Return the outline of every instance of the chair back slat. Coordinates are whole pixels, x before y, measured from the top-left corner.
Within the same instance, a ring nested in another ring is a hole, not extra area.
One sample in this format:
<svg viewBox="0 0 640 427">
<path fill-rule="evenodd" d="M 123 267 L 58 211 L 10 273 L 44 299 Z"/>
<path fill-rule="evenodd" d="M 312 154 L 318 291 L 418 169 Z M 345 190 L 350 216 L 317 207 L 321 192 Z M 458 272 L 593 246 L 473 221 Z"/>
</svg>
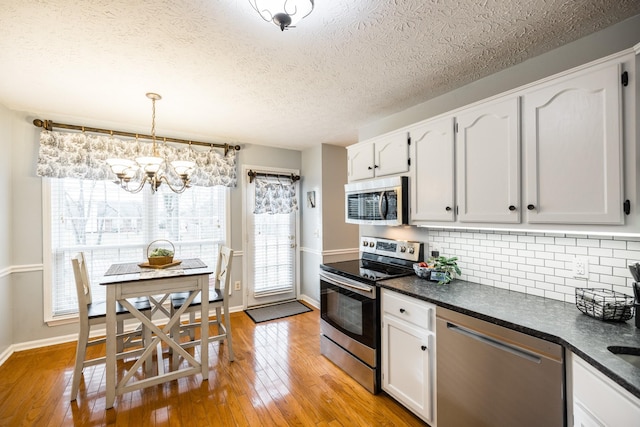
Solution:
<svg viewBox="0 0 640 427">
<path fill-rule="evenodd" d="M 72 258 L 72 263 L 75 281 L 80 314 L 82 315 L 83 311 L 87 311 L 87 306 L 92 303 L 92 298 L 90 282 L 86 264 L 86 260 L 83 252 L 81 252 Z"/>
<path fill-rule="evenodd" d="M 216 290 L 220 290 L 224 288 L 228 296 L 231 297 L 233 289 L 229 284 L 231 276 L 231 272 L 230 272 L 232 265 L 233 250 L 225 246 L 221 246 L 220 249 L 214 277 Z"/>
</svg>

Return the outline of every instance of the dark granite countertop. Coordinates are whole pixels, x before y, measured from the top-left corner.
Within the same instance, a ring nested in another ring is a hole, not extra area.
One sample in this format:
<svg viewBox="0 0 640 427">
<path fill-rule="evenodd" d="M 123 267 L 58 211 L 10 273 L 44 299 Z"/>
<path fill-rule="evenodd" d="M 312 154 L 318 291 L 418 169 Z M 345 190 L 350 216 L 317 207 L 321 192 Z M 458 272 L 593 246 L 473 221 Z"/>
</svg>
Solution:
<svg viewBox="0 0 640 427">
<path fill-rule="evenodd" d="M 559 344 L 578 355 L 601 372 L 640 399 L 640 369 L 621 359 L 608 351 L 607 346 L 619 346 L 640 347 L 640 329 L 635 327 L 634 319 L 621 323 L 606 322 L 592 318 L 580 312 L 575 305 L 513 291 L 457 280 L 447 285 L 442 285 L 422 279 L 415 275 L 377 282 L 380 287 L 392 290 L 477 318 Z"/>
</svg>

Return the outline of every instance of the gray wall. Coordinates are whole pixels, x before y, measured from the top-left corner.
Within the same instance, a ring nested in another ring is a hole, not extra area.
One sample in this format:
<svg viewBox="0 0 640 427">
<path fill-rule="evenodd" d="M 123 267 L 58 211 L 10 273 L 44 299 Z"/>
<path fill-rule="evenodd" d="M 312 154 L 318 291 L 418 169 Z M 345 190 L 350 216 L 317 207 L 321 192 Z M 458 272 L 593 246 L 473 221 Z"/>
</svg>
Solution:
<svg viewBox="0 0 640 427">
<path fill-rule="evenodd" d="M 11 220 L 11 198 L 12 194 L 11 185 L 12 155 L 13 147 L 12 143 L 13 115 L 9 110 L 0 105 L 0 150 L 1 154 L 0 159 L 0 356 L 13 343 L 12 326 L 12 308 L 11 299 L 12 291 L 10 269 L 12 264 L 11 259 L 11 239 L 12 235 Z"/>
<path fill-rule="evenodd" d="M 359 129 L 359 140 L 367 139 L 429 118 L 483 99 L 518 87 L 586 63 L 629 48 L 640 42 L 640 14 L 620 23 L 531 59 L 430 100 L 366 125 Z"/>
<path fill-rule="evenodd" d="M 44 323 L 43 308 L 43 283 L 42 262 L 43 242 L 42 191 L 41 178 L 36 176 L 39 130 L 31 122 L 33 117 L 26 113 L 14 112 L 0 106 L 0 147 L 3 153 L 12 153 L 10 160 L 3 155 L 0 162 L 0 273 L 5 269 L 15 269 L 12 274 L 0 275 L 0 355 L 9 345 L 69 335 L 77 333 L 77 323 L 51 327 Z M 300 169 L 301 165 L 301 152 L 296 150 L 286 150 L 246 144 L 238 154 L 238 171 L 241 172 L 244 164 Z M 242 229 L 242 187 L 245 177 L 238 176 L 238 187 L 230 190 L 230 208 L 231 216 L 230 245 L 239 255 L 234 257 L 231 281 L 242 280 L 242 258 L 243 252 Z M 236 292 L 231 301 L 231 306 L 242 306 L 242 295 Z M 72 123 L 82 123 L 81 119 L 67 119 Z"/>
<path fill-rule="evenodd" d="M 323 144 L 303 151 L 303 167 L 304 173 L 302 189 L 302 216 L 303 220 L 301 262 L 301 290 L 302 298 L 315 304 L 319 303 L 319 267 L 320 263 L 358 258 L 358 226 L 344 223 L 344 185 L 347 181 L 347 155 L 345 147 Z M 307 191 L 316 191 L 316 208 L 307 208 L 306 197 Z"/>
<path fill-rule="evenodd" d="M 319 294 L 318 267 L 322 260 L 322 208 L 324 204 L 322 193 L 322 157 L 323 145 L 318 145 L 302 151 L 302 169 L 304 173 L 301 180 L 301 193 L 300 197 L 301 217 L 301 251 L 300 255 L 301 279 L 301 285 L 300 290 L 301 298 L 314 304 L 319 304 Z M 315 191 L 316 202 L 315 209 L 307 206 L 306 196 L 309 191 Z"/>
<path fill-rule="evenodd" d="M 345 224 L 345 207 L 344 186 L 347 182 L 347 153 L 345 148 L 331 145 L 323 145 L 322 158 L 322 195 L 324 202 L 321 207 L 323 226 L 322 241 L 323 251 L 329 251 L 349 249 L 358 248 L 358 225 Z"/>
</svg>

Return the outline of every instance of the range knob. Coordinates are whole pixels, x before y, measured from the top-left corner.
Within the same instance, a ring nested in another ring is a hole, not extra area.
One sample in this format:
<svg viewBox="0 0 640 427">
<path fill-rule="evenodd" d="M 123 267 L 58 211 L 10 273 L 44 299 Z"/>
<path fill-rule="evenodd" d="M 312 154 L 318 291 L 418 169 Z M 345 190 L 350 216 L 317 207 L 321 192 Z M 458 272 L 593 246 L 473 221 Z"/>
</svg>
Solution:
<svg viewBox="0 0 640 427">
<path fill-rule="evenodd" d="M 366 247 L 368 246 L 368 242 L 367 241 L 363 241 L 362 244 L 362 246 Z"/>
<path fill-rule="evenodd" d="M 400 248 L 400 252 L 402 253 L 406 252 L 406 248 L 407 249 L 405 246 L 401 246 Z"/>
<path fill-rule="evenodd" d="M 416 253 L 415 252 L 415 248 L 414 247 L 410 247 L 409 249 L 409 253 L 412 254 Z"/>
<path fill-rule="evenodd" d="M 372 248 L 373 248 L 375 244 L 373 243 L 375 242 L 369 242 L 369 246 Z"/>
</svg>

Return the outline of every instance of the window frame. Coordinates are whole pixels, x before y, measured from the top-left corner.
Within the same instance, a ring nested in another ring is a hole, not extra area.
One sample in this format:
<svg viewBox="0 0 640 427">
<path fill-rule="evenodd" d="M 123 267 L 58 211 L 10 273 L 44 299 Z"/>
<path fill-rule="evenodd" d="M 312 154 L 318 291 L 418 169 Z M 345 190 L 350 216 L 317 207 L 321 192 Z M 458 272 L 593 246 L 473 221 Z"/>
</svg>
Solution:
<svg viewBox="0 0 640 427">
<path fill-rule="evenodd" d="M 57 326 L 77 322 L 78 314 L 76 313 L 53 316 L 53 295 L 54 289 L 53 278 L 54 264 L 52 242 L 52 202 L 51 198 L 52 188 L 52 184 L 51 180 L 56 178 L 42 178 L 42 185 L 43 233 L 43 251 L 42 255 L 43 265 L 43 318 L 45 323 L 49 326 Z M 225 202 L 224 213 L 225 234 L 223 244 L 230 247 L 231 225 L 231 217 L 230 213 L 231 207 L 231 192 L 229 187 L 224 187 L 225 191 L 224 204 Z"/>
</svg>

